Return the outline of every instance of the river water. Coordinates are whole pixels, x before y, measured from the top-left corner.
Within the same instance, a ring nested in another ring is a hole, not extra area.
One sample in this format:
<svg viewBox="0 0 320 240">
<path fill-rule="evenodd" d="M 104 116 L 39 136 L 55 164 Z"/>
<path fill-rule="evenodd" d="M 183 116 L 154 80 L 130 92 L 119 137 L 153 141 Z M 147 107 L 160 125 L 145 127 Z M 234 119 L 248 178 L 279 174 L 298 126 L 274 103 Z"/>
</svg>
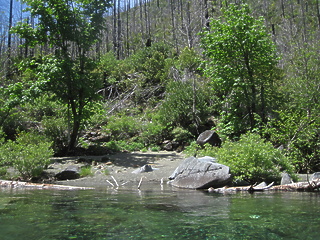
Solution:
<svg viewBox="0 0 320 240">
<path fill-rule="evenodd" d="M 162 187 L 158 185 L 145 185 L 139 190 L 130 187 L 117 189 L 103 188 L 92 190 L 61 191 L 53 190 L 0 189 L 0 240 L 74 239 L 193 239 L 320 239 L 320 194 L 316 193 L 283 192 L 261 193 L 210 194 L 201 191 L 177 189 L 166 185 Z"/>
</svg>

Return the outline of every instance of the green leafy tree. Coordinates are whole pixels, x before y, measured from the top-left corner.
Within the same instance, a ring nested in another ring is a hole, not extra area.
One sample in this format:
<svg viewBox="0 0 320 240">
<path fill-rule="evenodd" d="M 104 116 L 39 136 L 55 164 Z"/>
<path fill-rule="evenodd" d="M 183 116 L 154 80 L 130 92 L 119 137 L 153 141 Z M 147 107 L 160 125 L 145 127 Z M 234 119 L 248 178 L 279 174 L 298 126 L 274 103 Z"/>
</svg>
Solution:
<svg viewBox="0 0 320 240">
<path fill-rule="evenodd" d="M 94 99 L 97 89 L 101 86 L 96 75 L 94 74 L 95 64 L 93 57 L 89 57 L 91 48 L 99 39 L 100 32 L 103 28 L 104 16 L 107 7 L 110 6 L 110 0 L 98 0 L 94 1 L 80 0 L 47 0 L 43 1 L 37 0 L 23 0 L 29 7 L 28 9 L 33 17 L 37 18 L 37 22 L 34 28 L 28 23 L 20 23 L 14 28 L 14 32 L 18 33 L 25 41 L 26 45 L 33 47 L 40 45 L 46 45 L 52 47 L 53 54 L 30 59 L 25 66 L 24 71 L 33 71 L 33 76 L 34 80 L 44 82 L 47 89 L 53 92 L 61 102 L 70 105 L 72 120 L 72 129 L 68 148 L 71 149 L 75 146 L 82 121 L 86 117 L 85 110 L 85 106 Z"/>
<path fill-rule="evenodd" d="M 279 71 L 277 68 L 277 57 L 275 53 L 275 47 L 270 37 L 265 28 L 263 18 L 256 18 L 251 15 L 251 11 L 247 5 L 239 5 L 231 4 L 226 8 L 222 9 L 222 16 L 217 19 L 212 19 L 210 25 L 210 29 L 203 32 L 201 41 L 204 53 L 207 58 L 204 63 L 204 73 L 212 79 L 213 89 L 222 102 L 221 106 L 222 122 L 231 125 L 232 132 L 238 135 L 242 132 L 256 128 L 259 121 L 265 122 L 267 114 L 272 110 L 275 102 L 275 84 L 279 77 Z"/>
</svg>

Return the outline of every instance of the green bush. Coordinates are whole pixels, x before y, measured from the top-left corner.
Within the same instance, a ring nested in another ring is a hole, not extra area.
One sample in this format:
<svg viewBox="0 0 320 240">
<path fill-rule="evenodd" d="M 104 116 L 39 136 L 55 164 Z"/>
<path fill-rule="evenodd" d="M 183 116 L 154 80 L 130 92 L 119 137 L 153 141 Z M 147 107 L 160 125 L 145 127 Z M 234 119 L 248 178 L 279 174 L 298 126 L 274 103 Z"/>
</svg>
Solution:
<svg viewBox="0 0 320 240">
<path fill-rule="evenodd" d="M 117 152 L 122 150 L 121 149 L 119 145 L 118 147 L 117 141 L 112 141 L 102 144 L 109 150 L 113 152 Z"/>
<path fill-rule="evenodd" d="M 80 176 L 82 177 L 93 176 L 92 169 L 92 167 L 90 166 L 84 166 L 86 167 L 82 167 L 80 170 Z"/>
<path fill-rule="evenodd" d="M 155 145 L 162 143 L 166 135 L 167 136 L 168 135 L 167 128 L 167 127 L 163 125 L 156 120 L 154 121 L 145 122 L 143 126 L 143 130 L 140 136 L 141 138 L 141 140 L 146 146 Z"/>
<path fill-rule="evenodd" d="M 193 135 L 187 130 L 180 127 L 177 127 L 172 130 L 172 134 L 175 142 L 176 141 L 182 143 L 188 142 L 189 140 L 193 138 Z"/>
<path fill-rule="evenodd" d="M 192 141 L 189 146 L 186 146 L 183 152 L 188 156 L 201 156 L 199 157 L 208 156 L 217 157 L 217 152 L 219 149 L 219 148 L 211 146 L 210 144 L 206 144 L 202 147 L 199 146 L 196 142 L 197 141 Z"/>
<path fill-rule="evenodd" d="M 209 115 L 210 108 L 209 103 L 210 96 L 208 93 L 208 86 L 203 85 L 198 82 L 198 83 L 190 81 L 176 81 L 168 84 L 165 98 L 162 104 L 159 109 L 159 121 L 164 125 L 175 127 L 180 127 L 186 129 L 192 133 L 197 133 L 197 128 Z"/>
<path fill-rule="evenodd" d="M 122 151 L 128 151 L 130 152 L 135 151 L 139 151 L 145 148 L 144 144 L 140 142 L 134 141 L 133 142 L 127 141 L 118 141 L 117 144 Z"/>
<path fill-rule="evenodd" d="M 16 141 L 9 141 L 1 145 L 1 152 L 2 152 L 0 161 L 2 164 L 5 163 L 14 167 L 20 174 L 22 178 L 28 180 L 34 177 L 40 176 L 44 169 L 49 165 L 53 152 L 51 148 L 51 143 L 45 140 L 45 138 L 34 133 L 29 133 L 21 132 L 18 137 Z"/>
<path fill-rule="evenodd" d="M 263 181 L 275 181 L 281 179 L 281 172 L 286 172 L 294 177 L 293 168 L 288 159 L 280 150 L 274 148 L 272 144 L 261 138 L 258 134 L 248 133 L 240 137 L 240 140 L 235 142 L 227 140 L 223 143 L 221 148 L 213 147 L 207 144 L 203 149 L 199 149 L 196 143 L 191 144 L 186 150 L 190 155 L 198 151 L 198 156 L 209 156 L 216 157 L 219 163 L 229 166 L 234 177 L 234 181 L 246 181 L 252 184 Z"/>
<path fill-rule="evenodd" d="M 6 178 L 7 174 L 7 168 L 5 167 L 0 167 L 0 177 L 2 178 Z"/>
<path fill-rule="evenodd" d="M 133 137 L 137 135 L 141 132 L 142 126 L 140 120 L 134 117 L 130 116 L 111 116 L 108 121 L 107 125 L 103 127 L 103 130 L 106 134 L 111 136 L 111 139 L 116 140 L 124 140 Z"/>
<path fill-rule="evenodd" d="M 65 118 L 63 117 L 44 117 L 42 124 L 44 128 L 44 133 L 53 143 L 53 148 L 55 152 L 57 152 L 67 146 L 68 142 L 68 124 Z"/>
<path fill-rule="evenodd" d="M 249 134 L 242 135 L 239 141 L 235 142 L 227 140 L 217 152 L 217 157 L 219 162 L 230 167 L 232 172 L 235 177 L 235 180 L 244 180 L 250 183 L 254 183 L 264 181 L 273 181 L 281 178 L 281 172 L 285 171 L 293 176 L 293 167 L 283 153 L 279 150 L 274 148 L 272 144 L 262 139 L 258 134 L 248 133 Z"/>
<path fill-rule="evenodd" d="M 269 136 L 274 145 L 281 146 L 295 167 L 296 172 L 304 173 L 311 172 L 315 172 L 320 170 L 320 143 L 319 139 L 320 133 L 320 122 L 318 117 L 310 118 L 310 116 L 306 116 L 305 112 L 285 111 L 279 111 L 277 114 L 277 118 L 271 120 L 265 129 L 265 135 Z"/>
</svg>

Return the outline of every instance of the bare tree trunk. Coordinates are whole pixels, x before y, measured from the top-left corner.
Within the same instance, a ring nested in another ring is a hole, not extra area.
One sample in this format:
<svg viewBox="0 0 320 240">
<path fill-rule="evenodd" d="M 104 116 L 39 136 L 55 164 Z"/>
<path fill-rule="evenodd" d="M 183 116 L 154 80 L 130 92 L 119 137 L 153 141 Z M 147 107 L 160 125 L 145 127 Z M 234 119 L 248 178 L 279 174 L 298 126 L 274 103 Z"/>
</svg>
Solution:
<svg viewBox="0 0 320 240">
<path fill-rule="evenodd" d="M 281 1 L 280 5 L 281 3 L 281 8 L 282 14 L 281 14 L 284 19 L 285 17 L 285 13 L 284 0 L 281 0 Z"/>
<path fill-rule="evenodd" d="M 193 37 L 192 33 L 191 18 L 190 6 L 191 2 L 190 4 L 191 1 L 188 1 L 187 4 L 187 26 L 186 26 L 188 41 L 188 47 L 191 48 L 193 47 Z"/>
<path fill-rule="evenodd" d="M 175 7 L 174 0 L 170 0 L 171 16 L 172 28 L 172 32 L 173 40 L 175 44 L 176 51 L 177 53 L 179 52 L 177 36 L 176 35 L 176 27 L 175 20 L 176 22 L 175 15 Z"/>
<path fill-rule="evenodd" d="M 122 53 L 122 35 L 121 37 L 122 32 L 122 28 L 121 13 L 121 7 L 120 0 L 118 0 L 117 15 L 117 45 L 118 43 L 117 48 L 118 46 L 117 53 L 118 59 L 121 59 L 123 54 Z"/>
<path fill-rule="evenodd" d="M 129 56 L 129 21 L 130 5 L 130 0 L 129 1 L 125 0 L 124 4 L 125 8 L 125 14 L 126 12 L 125 19 L 126 23 L 125 24 L 125 32 L 123 41 L 124 43 L 124 55 L 125 57 Z"/>
<path fill-rule="evenodd" d="M 204 24 L 208 29 L 209 27 L 209 17 L 208 4 L 208 0 L 204 0 L 204 22 L 205 20 Z"/>
<path fill-rule="evenodd" d="M 114 0 L 113 3 L 113 17 L 112 15 L 113 19 L 113 50 L 116 55 L 118 51 L 117 34 L 117 7 L 116 2 L 117 4 L 116 0 Z M 117 56 L 118 58 L 118 55 Z"/>
<path fill-rule="evenodd" d="M 305 11 L 305 7 L 307 3 L 307 0 L 304 5 L 304 1 L 302 0 L 301 0 L 301 12 L 302 18 L 303 30 L 302 37 L 303 42 L 306 42 L 307 40 L 307 36 L 306 21 Z"/>
<path fill-rule="evenodd" d="M 141 35 L 144 36 L 144 30 L 143 21 L 144 23 L 143 18 L 143 9 L 142 4 L 143 6 L 143 1 L 141 0 L 139 0 L 139 6 L 140 22 L 140 27 Z M 144 41 L 144 39 L 141 40 Z"/>
<path fill-rule="evenodd" d="M 6 75 L 9 76 L 10 74 L 11 57 L 11 53 L 12 49 L 11 50 L 12 45 L 11 40 L 12 36 L 10 31 L 12 26 L 13 14 L 13 0 L 10 0 L 9 18 L 9 20 L 8 34 L 7 53 L 7 58 L 8 58 L 6 71 Z"/>
<path fill-rule="evenodd" d="M 144 3 L 144 11 L 145 19 L 146 33 L 146 37 L 148 41 L 150 38 L 150 2 L 149 2 L 145 0 Z"/>
</svg>

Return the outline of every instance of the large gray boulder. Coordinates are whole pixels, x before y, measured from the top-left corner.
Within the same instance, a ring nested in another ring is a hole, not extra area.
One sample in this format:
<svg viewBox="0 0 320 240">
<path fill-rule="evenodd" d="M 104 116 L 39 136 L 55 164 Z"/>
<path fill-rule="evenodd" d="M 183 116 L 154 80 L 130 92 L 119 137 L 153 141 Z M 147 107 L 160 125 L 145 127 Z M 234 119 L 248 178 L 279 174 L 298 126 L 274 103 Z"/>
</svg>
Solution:
<svg viewBox="0 0 320 240">
<path fill-rule="evenodd" d="M 204 189 L 212 187 L 215 188 L 219 188 L 224 186 L 231 182 L 232 178 L 229 167 L 222 164 L 217 163 L 215 158 L 209 157 L 197 158 L 193 157 L 189 157 L 182 162 L 175 170 L 169 178 L 171 181 L 170 182 L 173 186 L 181 188 L 200 189 Z"/>
<path fill-rule="evenodd" d="M 213 146 L 221 147 L 221 140 L 218 134 L 213 130 L 206 130 L 199 135 L 197 139 L 197 145 L 198 143 L 201 147 L 202 146 L 207 143 L 211 144 Z"/>
</svg>

